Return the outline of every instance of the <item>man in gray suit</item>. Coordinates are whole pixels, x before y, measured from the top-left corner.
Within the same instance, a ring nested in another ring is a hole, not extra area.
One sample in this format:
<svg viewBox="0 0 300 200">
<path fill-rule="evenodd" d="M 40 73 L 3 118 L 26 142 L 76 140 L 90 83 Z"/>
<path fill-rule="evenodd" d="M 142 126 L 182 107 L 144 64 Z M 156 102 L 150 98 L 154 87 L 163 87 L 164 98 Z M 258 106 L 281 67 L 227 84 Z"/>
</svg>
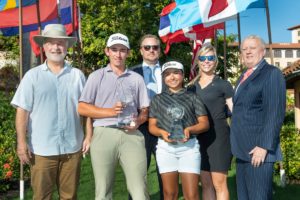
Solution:
<svg viewBox="0 0 300 200">
<path fill-rule="evenodd" d="M 231 145 L 233 155 L 237 157 L 237 191 L 239 200 L 265 200 L 272 199 L 272 179 L 274 162 L 282 159 L 279 137 L 280 131 L 285 115 L 285 107 L 286 93 L 284 77 L 279 69 L 269 64 L 264 60 L 265 52 L 265 44 L 261 38 L 257 36 L 249 36 L 242 41 L 241 52 L 243 62 L 247 69 L 240 78 L 237 83 L 233 100 L 233 108 L 231 128 Z"/>
<path fill-rule="evenodd" d="M 154 35 L 148 34 L 142 37 L 140 41 L 140 52 L 143 59 L 142 63 L 133 67 L 132 70 L 140 74 L 144 79 L 147 89 L 149 98 L 152 99 L 155 94 L 161 93 L 162 89 L 162 85 L 161 68 L 159 61 L 160 53 L 160 41 L 158 37 Z M 147 169 L 149 168 L 151 160 L 151 155 L 156 155 L 156 147 L 158 138 L 149 133 L 148 128 L 148 120 L 138 128 L 143 134 L 145 138 L 145 145 L 147 156 Z M 163 199 L 163 194 L 162 181 L 157 167 L 156 166 L 160 190 L 160 199 Z"/>
</svg>

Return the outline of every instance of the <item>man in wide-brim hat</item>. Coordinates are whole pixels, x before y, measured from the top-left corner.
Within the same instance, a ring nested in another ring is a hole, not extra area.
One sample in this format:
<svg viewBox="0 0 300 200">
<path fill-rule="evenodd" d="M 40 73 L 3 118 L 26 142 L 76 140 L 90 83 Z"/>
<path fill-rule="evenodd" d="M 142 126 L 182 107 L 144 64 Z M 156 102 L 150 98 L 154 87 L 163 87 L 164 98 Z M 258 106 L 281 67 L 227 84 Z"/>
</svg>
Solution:
<svg viewBox="0 0 300 200">
<path fill-rule="evenodd" d="M 74 68 L 64 60 L 67 53 L 67 48 L 72 46 L 76 42 L 76 38 L 67 36 L 66 31 L 64 26 L 60 24 L 51 24 L 46 26 L 42 34 L 34 37 L 34 41 L 44 48 L 47 59 L 44 63 L 28 71 L 25 75 L 21 82 L 11 103 L 17 109 L 16 116 L 17 146 L 17 153 L 21 163 L 30 165 L 31 169 L 31 183 L 33 191 L 33 199 L 51 199 L 56 184 L 57 186 L 60 199 L 76 199 L 76 192 L 79 180 L 81 155 L 81 151 L 83 142 L 83 133 L 77 108 L 78 100 L 85 82 L 85 78 L 82 72 L 78 69 Z M 87 150 L 86 145 L 83 145 L 83 151 Z"/>
<path fill-rule="evenodd" d="M 42 31 L 42 35 L 37 35 L 33 37 L 33 39 L 38 45 L 42 47 L 44 43 L 47 39 L 53 38 L 58 39 L 62 39 L 66 41 L 67 41 L 67 47 L 69 48 L 73 46 L 76 43 L 77 39 L 78 38 L 68 36 L 66 32 L 66 30 L 64 26 L 60 24 L 50 24 L 45 27 L 46 28 Z"/>
</svg>

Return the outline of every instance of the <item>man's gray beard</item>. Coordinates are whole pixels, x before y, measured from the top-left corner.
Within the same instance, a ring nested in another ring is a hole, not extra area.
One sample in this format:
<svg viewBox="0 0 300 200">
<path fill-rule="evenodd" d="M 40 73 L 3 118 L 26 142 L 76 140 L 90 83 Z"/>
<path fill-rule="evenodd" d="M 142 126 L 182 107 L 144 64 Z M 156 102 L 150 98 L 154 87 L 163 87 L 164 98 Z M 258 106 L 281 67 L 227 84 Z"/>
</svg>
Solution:
<svg viewBox="0 0 300 200">
<path fill-rule="evenodd" d="M 67 52 L 64 52 L 60 54 L 57 54 L 55 55 L 48 52 L 45 52 L 46 56 L 49 61 L 56 62 L 63 62 L 66 56 Z"/>
</svg>

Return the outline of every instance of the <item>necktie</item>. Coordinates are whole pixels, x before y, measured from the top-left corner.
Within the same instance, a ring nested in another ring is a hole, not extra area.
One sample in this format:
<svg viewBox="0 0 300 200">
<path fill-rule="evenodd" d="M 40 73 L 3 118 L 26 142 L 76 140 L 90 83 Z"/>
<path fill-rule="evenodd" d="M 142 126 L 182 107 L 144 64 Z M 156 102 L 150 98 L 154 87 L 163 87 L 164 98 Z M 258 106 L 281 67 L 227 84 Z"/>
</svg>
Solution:
<svg viewBox="0 0 300 200">
<path fill-rule="evenodd" d="M 155 67 L 148 67 L 149 71 L 149 82 L 157 83 L 156 82 L 155 71 Z"/>
<path fill-rule="evenodd" d="M 242 80 L 240 82 L 241 85 L 252 73 L 254 71 L 253 68 L 250 68 L 248 69 L 247 70 L 244 74 Z"/>
<path fill-rule="evenodd" d="M 157 94 L 157 86 L 155 74 L 155 67 L 148 67 L 148 82 L 147 86 L 150 99 L 152 99 L 155 94 Z"/>
</svg>

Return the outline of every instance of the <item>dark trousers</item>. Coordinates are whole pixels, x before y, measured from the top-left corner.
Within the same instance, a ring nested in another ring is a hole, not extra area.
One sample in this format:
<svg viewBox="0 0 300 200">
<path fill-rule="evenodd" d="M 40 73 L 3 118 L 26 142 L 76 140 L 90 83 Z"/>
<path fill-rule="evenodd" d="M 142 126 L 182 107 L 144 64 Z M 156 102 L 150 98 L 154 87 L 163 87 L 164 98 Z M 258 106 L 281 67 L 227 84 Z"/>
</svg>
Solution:
<svg viewBox="0 0 300 200">
<path fill-rule="evenodd" d="M 237 159 L 237 167 L 236 171 L 237 187 L 238 199 L 241 200 L 271 200 L 272 198 L 272 185 L 273 169 L 274 163 L 272 162 L 266 162 L 261 165 L 257 167 L 252 166 L 250 162 L 242 161 L 244 160 Z"/>
<path fill-rule="evenodd" d="M 158 137 L 154 136 L 148 132 L 148 122 L 146 122 L 139 127 L 139 130 L 143 133 L 145 140 L 145 144 L 147 160 L 147 170 L 149 169 L 151 161 L 151 158 L 152 154 L 153 154 L 156 160 L 156 147 L 158 139 Z M 156 168 L 157 176 L 159 184 L 160 200 L 162 200 L 164 199 L 163 194 L 163 186 L 162 181 L 157 164 L 156 163 Z M 131 196 L 129 194 L 129 200 L 132 200 Z"/>
</svg>

